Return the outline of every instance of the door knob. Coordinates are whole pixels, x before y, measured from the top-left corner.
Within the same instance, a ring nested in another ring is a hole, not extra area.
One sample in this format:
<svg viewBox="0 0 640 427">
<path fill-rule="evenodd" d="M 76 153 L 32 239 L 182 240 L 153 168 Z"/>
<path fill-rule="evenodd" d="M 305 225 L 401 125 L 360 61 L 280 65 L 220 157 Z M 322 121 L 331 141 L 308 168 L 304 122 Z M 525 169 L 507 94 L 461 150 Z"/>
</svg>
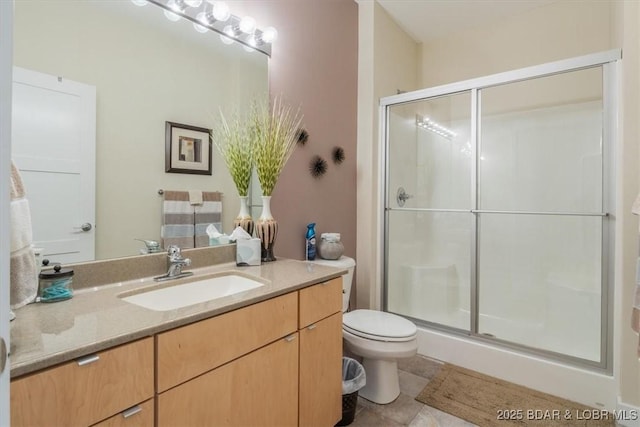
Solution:
<svg viewBox="0 0 640 427">
<path fill-rule="evenodd" d="M 85 223 L 78 227 L 74 227 L 74 229 L 78 229 L 84 231 L 82 232 L 87 232 L 91 230 L 92 229 L 92 225 L 89 223 Z"/>
</svg>

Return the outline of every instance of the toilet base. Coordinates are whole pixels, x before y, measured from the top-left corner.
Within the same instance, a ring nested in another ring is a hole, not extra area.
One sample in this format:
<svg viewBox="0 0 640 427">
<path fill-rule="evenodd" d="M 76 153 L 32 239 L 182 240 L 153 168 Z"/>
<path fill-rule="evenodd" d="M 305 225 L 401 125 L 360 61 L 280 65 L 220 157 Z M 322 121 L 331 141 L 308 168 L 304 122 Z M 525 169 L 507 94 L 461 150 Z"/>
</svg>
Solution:
<svg viewBox="0 0 640 427">
<path fill-rule="evenodd" d="M 363 365 L 366 375 L 366 384 L 359 392 L 360 396 L 368 400 L 378 404 L 386 404 L 395 400 L 400 395 L 399 379 L 396 360 L 384 360 L 363 358 Z"/>
</svg>

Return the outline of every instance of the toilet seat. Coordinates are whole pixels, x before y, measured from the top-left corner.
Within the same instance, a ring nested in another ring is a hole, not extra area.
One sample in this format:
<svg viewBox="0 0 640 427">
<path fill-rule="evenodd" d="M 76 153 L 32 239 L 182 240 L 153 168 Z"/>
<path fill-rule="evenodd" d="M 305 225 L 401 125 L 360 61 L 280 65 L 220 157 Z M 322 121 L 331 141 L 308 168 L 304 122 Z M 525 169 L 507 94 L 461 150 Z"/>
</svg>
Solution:
<svg viewBox="0 0 640 427">
<path fill-rule="evenodd" d="M 404 342 L 414 340 L 417 333 L 417 329 L 414 323 L 404 318 L 394 314 L 373 310 L 360 309 L 343 314 L 343 329 L 352 334 L 360 337 L 377 341 L 392 342 Z"/>
</svg>

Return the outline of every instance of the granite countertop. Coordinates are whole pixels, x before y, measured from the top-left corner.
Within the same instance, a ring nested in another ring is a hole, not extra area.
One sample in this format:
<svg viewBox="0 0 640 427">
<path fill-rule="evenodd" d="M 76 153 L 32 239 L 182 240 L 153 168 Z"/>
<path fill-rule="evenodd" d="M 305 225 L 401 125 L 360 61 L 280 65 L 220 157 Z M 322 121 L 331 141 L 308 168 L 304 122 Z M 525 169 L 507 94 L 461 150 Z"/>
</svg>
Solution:
<svg viewBox="0 0 640 427">
<path fill-rule="evenodd" d="M 123 301 L 118 295 L 146 287 L 160 285 L 150 277 L 91 288 L 76 290 L 72 299 L 54 303 L 34 303 L 16 310 L 16 319 L 10 323 L 11 337 L 10 359 L 12 378 L 29 373 L 118 345 L 220 314 L 340 276 L 345 270 L 302 261 L 279 259 L 278 261 L 250 267 L 237 267 L 235 263 L 226 263 L 201 268 L 191 269 L 195 274 L 189 278 L 163 282 L 163 286 L 181 283 L 194 277 L 223 272 L 236 271 L 244 275 L 253 276 L 266 285 L 242 293 L 168 311 L 154 311 Z"/>
</svg>

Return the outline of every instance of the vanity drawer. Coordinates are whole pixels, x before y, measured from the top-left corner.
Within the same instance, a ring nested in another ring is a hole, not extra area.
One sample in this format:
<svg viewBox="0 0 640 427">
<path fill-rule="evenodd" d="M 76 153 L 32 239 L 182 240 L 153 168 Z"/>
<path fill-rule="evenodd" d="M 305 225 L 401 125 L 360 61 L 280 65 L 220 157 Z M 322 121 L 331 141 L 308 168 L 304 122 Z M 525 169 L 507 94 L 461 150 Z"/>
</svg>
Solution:
<svg viewBox="0 0 640 427">
<path fill-rule="evenodd" d="M 342 310 L 342 277 L 338 277 L 322 283 L 308 287 L 299 291 L 299 304 L 300 308 L 299 323 L 299 327 L 303 328 L 307 326 Z"/>
<path fill-rule="evenodd" d="M 169 331 L 157 335 L 157 392 L 159 393 L 186 381 L 296 331 L 298 307 L 297 294 L 294 292 Z"/>
<path fill-rule="evenodd" d="M 88 426 L 153 397 L 154 359 L 153 338 L 148 338 L 111 349 L 29 375 L 17 379 L 11 382 L 11 426 Z"/>
<path fill-rule="evenodd" d="M 95 425 L 92 427 L 153 427 L 155 423 L 154 408 L 154 399 L 150 399 L 150 400 L 134 406 Z"/>
</svg>

